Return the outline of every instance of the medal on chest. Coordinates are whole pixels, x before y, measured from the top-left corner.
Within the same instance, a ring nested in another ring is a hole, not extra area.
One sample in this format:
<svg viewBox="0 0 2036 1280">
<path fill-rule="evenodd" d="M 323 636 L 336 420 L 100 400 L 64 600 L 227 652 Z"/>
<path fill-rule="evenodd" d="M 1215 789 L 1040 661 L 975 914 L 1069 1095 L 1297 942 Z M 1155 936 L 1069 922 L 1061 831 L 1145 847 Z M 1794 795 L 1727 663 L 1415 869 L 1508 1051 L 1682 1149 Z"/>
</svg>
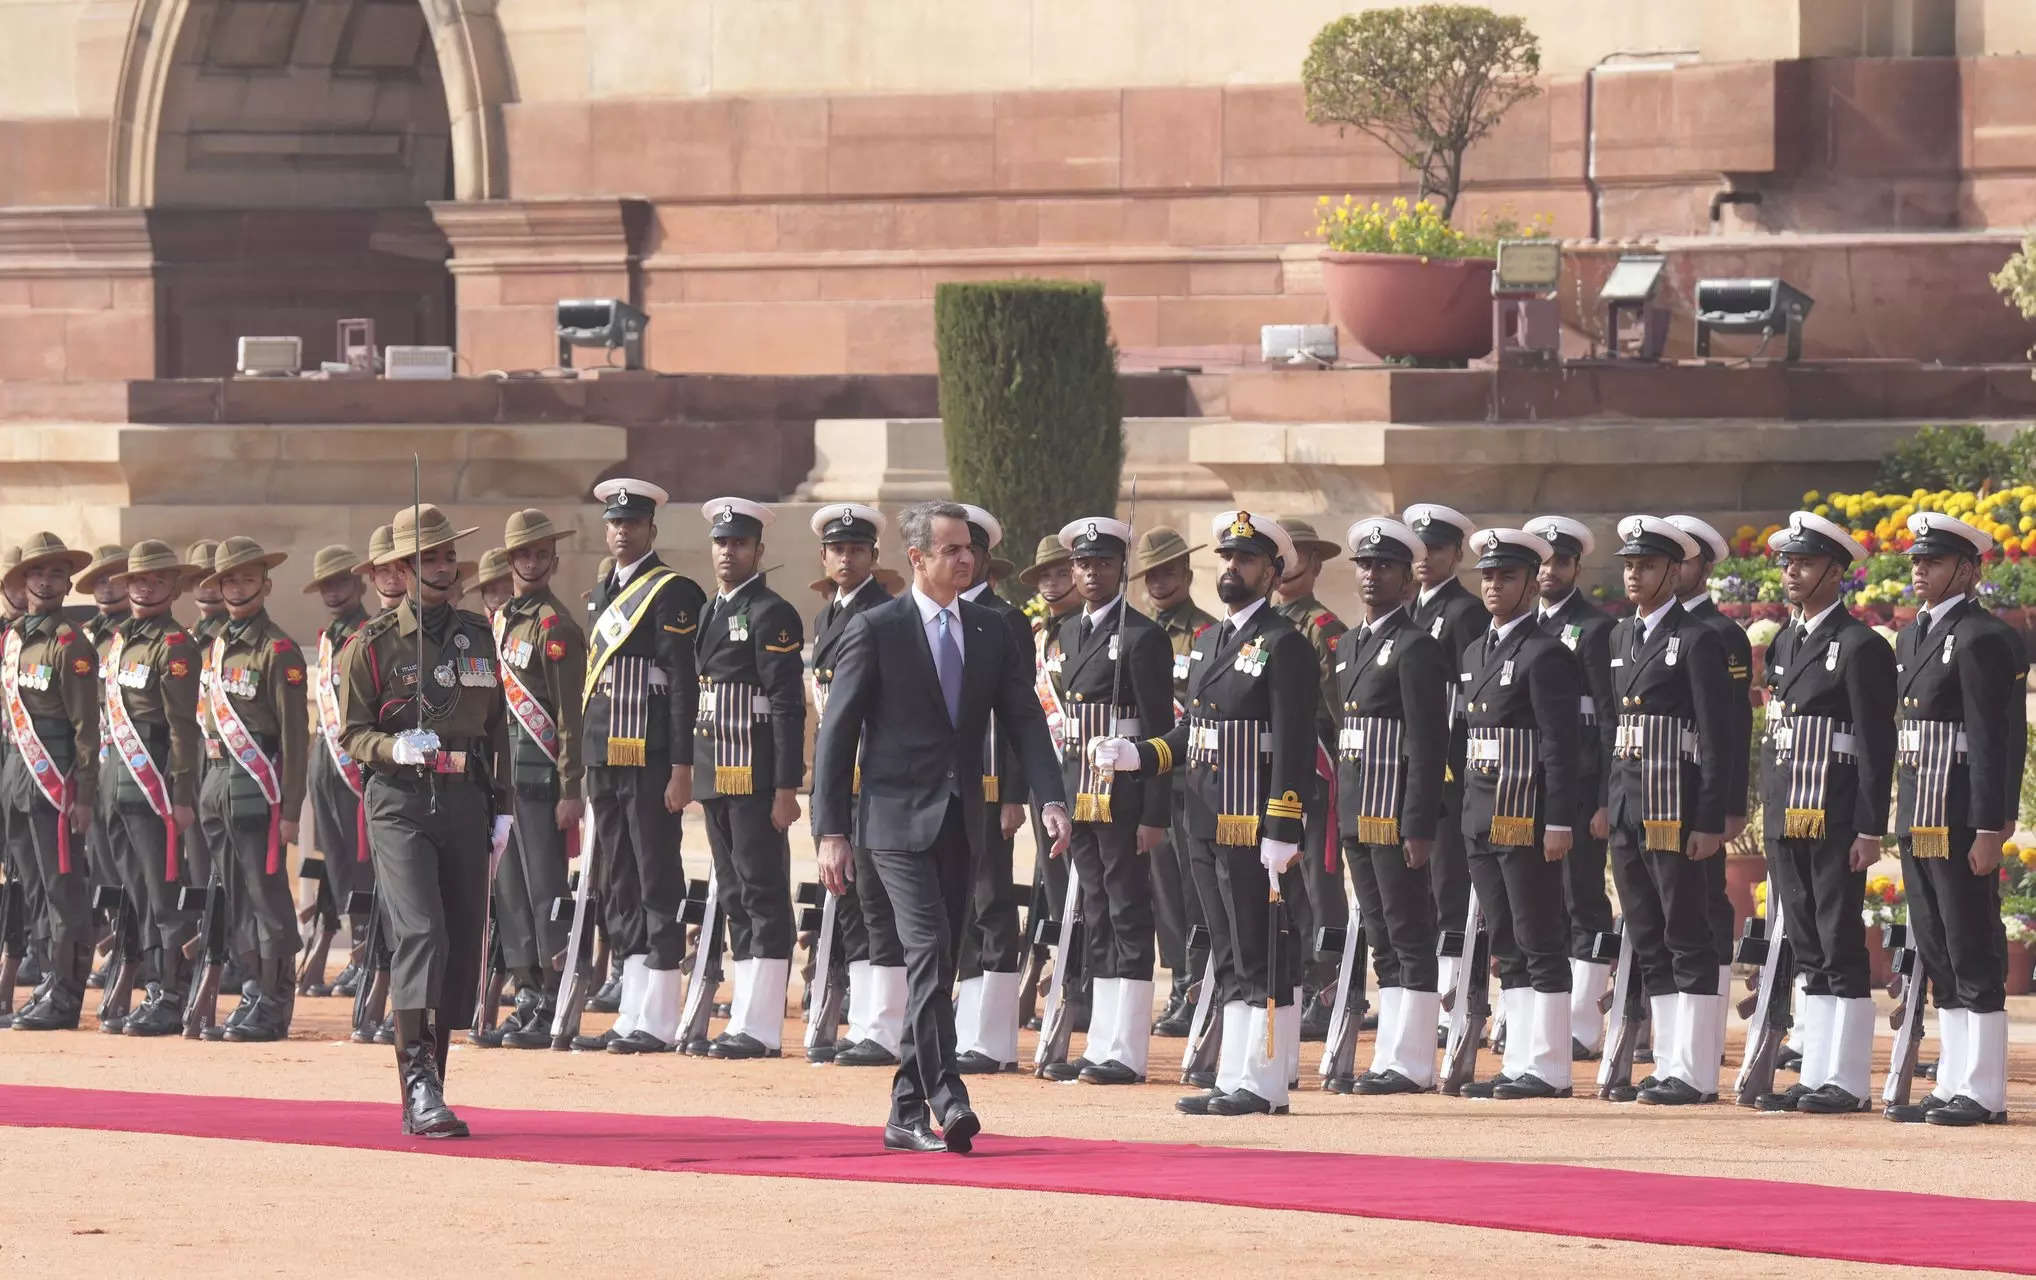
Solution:
<svg viewBox="0 0 2036 1280">
<path fill-rule="evenodd" d="M 151 672 L 150 665 L 137 660 L 124 663 L 117 676 L 117 683 L 122 687 L 134 690 L 143 690 L 147 688 Z"/>
<path fill-rule="evenodd" d="M 444 662 L 433 668 L 433 678 L 438 685 L 444 688 L 451 688 L 456 682 L 455 668 L 451 662 Z"/>
<path fill-rule="evenodd" d="M 1233 665 L 1234 670 L 1252 677 L 1256 677 L 1262 674 L 1266 659 L 1265 649 L 1259 641 L 1253 640 L 1241 648 Z"/>
<path fill-rule="evenodd" d="M 1679 658 L 1680 636 L 1673 636 L 1668 639 L 1665 652 L 1664 661 L 1666 666 L 1672 667 L 1677 665 Z"/>
<path fill-rule="evenodd" d="M 1840 650 L 1840 643 L 1835 640 L 1829 643 L 1824 665 L 1827 672 L 1836 672 Z"/>
<path fill-rule="evenodd" d="M 53 668 L 46 664 L 31 664 L 21 667 L 20 682 L 22 687 L 40 691 L 48 691 L 52 684 Z"/>
<path fill-rule="evenodd" d="M 1381 668 L 1388 667 L 1394 644 L 1393 638 L 1388 637 L 1383 642 L 1376 659 L 1376 665 Z"/>
<path fill-rule="evenodd" d="M 489 659 L 462 652 L 457 659 L 459 684 L 468 687 L 492 687 L 498 682 L 493 665 Z"/>
<path fill-rule="evenodd" d="M 1514 659 L 1503 660 L 1499 683 L 1501 687 L 1510 686 L 1513 681 L 1515 666 Z"/>
<path fill-rule="evenodd" d="M 1114 662 L 1119 658 L 1121 633 L 1113 633 L 1110 638 L 1108 649 L 1107 660 Z"/>
<path fill-rule="evenodd" d="M 1941 661 L 1945 665 L 1951 665 L 1955 638 L 1955 633 L 1946 635 L 1943 643 Z"/>
<path fill-rule="evenodd" d="M 1562 643 L 1573 652 L 1577 650 L 1580 640 L 1582 627 L 1577 624 L 1569 624 L 1564 626 L 1561 637 Z"/>
<path fill-rule="evenodd" d="M 1430 632 L 1432 638 L 1438 640 L 1442 639 L 1446 621 L 1444 617 L 1438 616 L 1431 625 Z"/>
<path fill-rule="evenodd" d="M 1186 680 L 1190 670 L 1190 656 L 1186 654 L 1176 654 L 1173 661 L 1173 678 L 1177 681 Z"/>
<path fill-rule="evenodd" d="M 749 639 L 750 633 L 750 624 L 746 613 L 740 613 L 731 617 L 728 622 L 727 634 L 729 641 L 745 641 Z"/>
<path fill-rule="evenodd" d="M 504 642 L 501 654 L 503 661 L 516 668 L 523 669 L 527 668 L 534 654 L 534 647 L 528 640 L 512 639 Z"/>
<path fill-rule="evenodd" d="M 233 667 L 229 666 L 219 678 L 220 687 L 230 695 L 244 699 L 253 699 L 257 694 L 259 683 L 259 674 L 252 666 Z"/>
</svg>

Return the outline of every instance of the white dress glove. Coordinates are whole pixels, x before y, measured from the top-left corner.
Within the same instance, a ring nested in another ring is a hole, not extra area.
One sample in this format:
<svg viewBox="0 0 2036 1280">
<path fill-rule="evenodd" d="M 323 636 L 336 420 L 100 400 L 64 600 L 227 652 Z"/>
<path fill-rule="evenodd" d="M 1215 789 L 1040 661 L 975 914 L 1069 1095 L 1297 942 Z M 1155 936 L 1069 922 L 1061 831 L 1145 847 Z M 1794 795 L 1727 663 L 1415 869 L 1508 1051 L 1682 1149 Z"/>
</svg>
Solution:
<svg viewBox="0 0 2036 1280">
<path fill-rule="evenodd" d="M 511 830 L 512 818 L 508 815 L 497 815 L 493 818 L 490 841 L 490 859 L 499 859 L 505 851 Z"/>
<path fill-rule="evenodd" d="M 439 747 L 439 740 L 435 731 L 416 729 L 402 731 L 396 734 L 391 756 L 397 764 L 421 766 L 428 764 Z"/>
<path fill-rule="evenodd" d="M 1137 747 L 1131 740 L 1119 737 L 1108 737 L 1090 740 L 1090 758 L 1095 768 L 1134 773 L 1139 772 L 1141 765 Z"/>
<path fill-rule="evenodd" d="M 1277 876 L 1292 866 L 1299 857 L 1299 847 L 1297 843 L 1261 838 L 1259 855 L 1262 866 L 1272 875 Z"/>
</svg>

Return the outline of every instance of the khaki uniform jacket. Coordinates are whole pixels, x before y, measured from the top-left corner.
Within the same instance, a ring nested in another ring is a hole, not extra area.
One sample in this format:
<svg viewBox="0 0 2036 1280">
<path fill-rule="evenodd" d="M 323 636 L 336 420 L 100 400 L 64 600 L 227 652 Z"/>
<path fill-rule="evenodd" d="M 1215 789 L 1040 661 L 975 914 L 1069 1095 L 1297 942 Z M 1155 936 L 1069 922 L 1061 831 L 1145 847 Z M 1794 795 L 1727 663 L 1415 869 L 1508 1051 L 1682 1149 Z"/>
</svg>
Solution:
<svg viewBox="0 0 2036 1280">
<path fill-rule="evenodd" d="M 125 639 L 118 670 L 111 673 L 107 698 L 119 698 L 166 779 L 173 804 L 196 808 L 203 746 L 198 724 L 198 696 L 203 657 L 194 638 L 172 616 L 165 614 L 150 618 L 129 618 L 119 629 Z M 111 764 L 116 800 L 140 804 L 147 801 L 124 762 Z M 166 737 L 167 759 L 160 751 Z"/>
<path fill-rule="evenodd" d="M 11 628 L 22 633 L 20 691 L 25 710 L 40 723 L 37 730 L 55 765 L 70 774 L 74 806 L 91 810 L 97 798 L 100 696 L 97 651 L 82 631 L 53 615 L 30 614 L 14 621 Z M 26 793 L 8 796 L 16 808 L 43 802 Z M 56 721 L 69 723 L 69 735 L 52 734 Z"/>
<path fill-rule="evenodd" d="M 205 680 L 217 681 L 246 729 L 270 749 L 282 791 L 282 813 L 292 818 L 301 810 L 305 796 L 309 720 L 306 707 L 309 674 L 304 654 L 264 610 L 241 622 L 226 621 L 203 648 Z M 208 738 L 223 740 L 207 699 L 201 694 L 198 716 Z M 235 794 L 239 795 L 243 779 L 251 789 L 254 785 L 238 764 L 226 761 L 236 772 Z M 219 636 L 225 636 L 224 653 L 215 667 L 213 652 Z"/>
<path fill-rule="evenodd" d="M 499 657 L 556 723 L 557 775 L 562 799 L 580 797 L 584 772 L 581 736 L 583 688 L 587 662 L 587 635 L 567 607 L 548 589 L 533 596 L 512 598 L 501 610 L 506 617 Z M 511 713 L 508 726 L 513 766 L 520 781 L 532 780 L 532 770 L 550 770 L 554 767 L 534 740 L 524 732 Z"/>
<path fill-rule="evenodd" d="M 418 687 L 418 618 L 415 600 L 409 600 L 367 622 L 354 636 L 340 658 L 341 678 L 338 697 L 342 725 L 340 741 L 351 756 L 372 772 L 398 771 L 393 752 L 397 734 L 418 725 L 414 701 Z M 439 658 L 427 650 L 425 656 L 435 682 L 441 663 L 453 663 L 452 653 L 465 652 L 470 669 L 454 671 L 455 685 L 438 687 L 435 698 L 459 689 L 460 695 L 445 718 L 425 721 L 425 727 L 438 735 L 445 750 L 478 751 L 496 815 L 511 813 L 506 704 L 500 688 L 490 628 L 481 614 L 458 609 Z M 468 647 L 459 651 L 454 640 L 464 635 Z"/>
</svg>

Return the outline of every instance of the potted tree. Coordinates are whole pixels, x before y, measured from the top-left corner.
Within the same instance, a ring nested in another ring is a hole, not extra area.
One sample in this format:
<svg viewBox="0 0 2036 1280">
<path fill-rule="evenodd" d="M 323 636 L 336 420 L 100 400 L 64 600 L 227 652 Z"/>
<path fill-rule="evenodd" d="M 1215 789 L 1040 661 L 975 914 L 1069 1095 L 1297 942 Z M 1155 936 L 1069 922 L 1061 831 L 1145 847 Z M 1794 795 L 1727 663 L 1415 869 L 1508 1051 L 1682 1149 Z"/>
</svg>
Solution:
<svg viewBox="0 0 2036 1280">
<path fill-rule="evenodd" d="M 1415 202 L 1396 201 L 1389 207 L 1329 206 L 1321 230 L 1329 246 L 1323 257 L 1324 283 L 1333 317 L 1365 348 L 1383 357 L 1446 363 L 1478 358 L 1491 350 L 1490 276 L 1495 266 L 1492 240 L 1458 233 L 1451 224 L 1461 189 L 1464 157 L 1517 103 L 1538 94 L 1539 45 L 1524 21 L 1478 6 L 1430 4 L 1404 8 L 1379 8 L 1333 20 L 1316 35 L 1301 72 L 1309 121 L 1354 129 L 1381 142 L 1417 172 L 1419 184 Z"/>
</svg>

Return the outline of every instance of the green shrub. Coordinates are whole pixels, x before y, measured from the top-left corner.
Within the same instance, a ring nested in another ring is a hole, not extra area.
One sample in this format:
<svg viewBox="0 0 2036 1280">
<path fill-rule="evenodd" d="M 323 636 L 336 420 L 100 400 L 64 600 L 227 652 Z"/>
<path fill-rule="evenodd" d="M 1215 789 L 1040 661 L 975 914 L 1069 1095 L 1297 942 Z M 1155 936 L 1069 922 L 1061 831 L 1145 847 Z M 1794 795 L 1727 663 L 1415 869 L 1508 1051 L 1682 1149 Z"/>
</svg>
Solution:
<svg viewBox="0 0 2036 1280">
<path fill-rule="evenodd" d="M 1980 426 L 1965 424 L 1924 429 L 1882 459 L 1878 490 L 1889 494 L 1906 494 L 1918 490 L 1967 490 L 1976 492 L 1998 488 L 2013 476 L 2016 462 L 2015 451 L 1989 440 Z"/>
<path fill-rule="evenodd" d="M 951 481 L 957 499 L 985 507 L 1003 523 L 1005 553 L 1012 558 L 1029 557 L 1038 540 L 1078 516 L 1115 512 L 1123 458 L 1122 408 L 1115 357 L 1101 284 L 1075 281 L 1013 280 L 939 284 L 934 300 L 940 405 Z"/>
</svg>

